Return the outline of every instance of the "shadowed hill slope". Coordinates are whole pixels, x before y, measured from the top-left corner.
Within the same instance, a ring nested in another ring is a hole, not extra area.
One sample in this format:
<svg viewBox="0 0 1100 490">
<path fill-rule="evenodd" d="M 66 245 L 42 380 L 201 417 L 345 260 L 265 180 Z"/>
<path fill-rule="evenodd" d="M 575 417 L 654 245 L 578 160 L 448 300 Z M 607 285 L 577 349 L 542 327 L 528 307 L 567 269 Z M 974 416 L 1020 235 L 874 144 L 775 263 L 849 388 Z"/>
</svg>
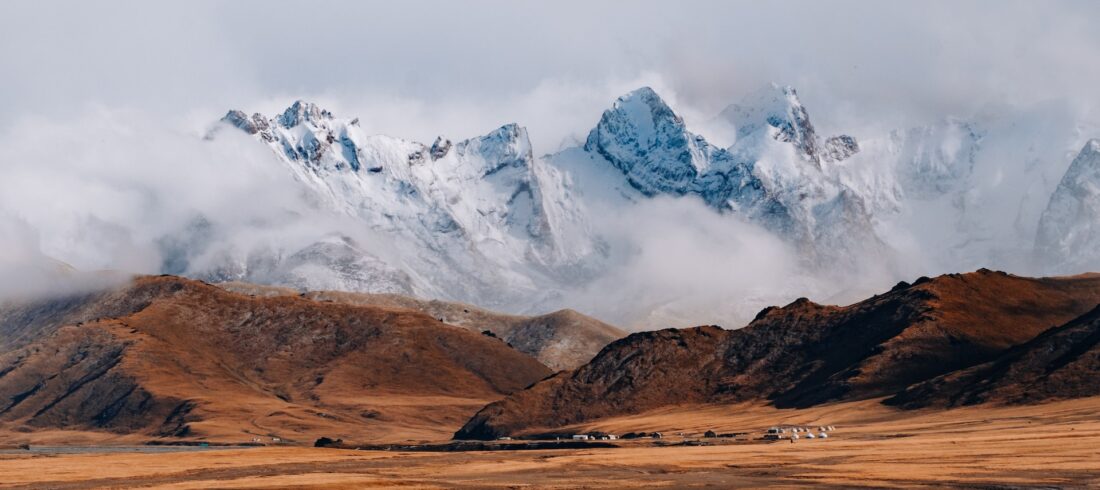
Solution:
<svg viewBox="0 0 1100 490">
<path fill-rule="evenodd" d="M 59 322 L 89 315 L 101 318 L 62 326 L 40 320 L 42 332 L 34 336 L 21 328 L 22 347 L 0 354 L 0 426 L 25 436 L 44 429 L 98 430 L 152 437 L 181 437 L 239 442 L 262 436 L 309 443 L 319 435 L 369 440 L 414 436 L 433 438 L 459 425 L 479 407 L 551 374 L 545 366 L 499 341 L 409 310 L 320 302 L 292 296 L 252 297 L 178 277 L 142 277 L 123 289 L 96 294 L 84 305 L 72 298 L 52 316 Z"/>
<path fill-rule="evenodd" d="M 1078 398 L 1100 395 L 1100 306 L 1088 313 L 1062 326 L 1048 330 L 1031 341 L 1011 349 L 993 361 L 919 383 L 886 400 L 887 404 L 910 408 L 933 406 L 956 406 L 989 403 L 1023 404 L 1056 399 Z"/>
<path fill-rule="evenodd" d="M 683 403 L 730 402 L 765 399 L 780 407 L 806 407 L 830 401 L 860 399 L 892 395 L 912 384 L 994 359 L 1005 350 L 1028 341 L 1055 325 L 1062 324 L 1093 308 L 1100 300 L 1100 275 L 1033 279 L 985 270 L 967 274 L 953 274 L 896 285 L 891 291 L 845 307 L 818 305 L 802 298 L 786 306 L 765 309 L 745 328 L 729 331 L 714 326 L 638 333 L 608 345 L 593 361 L 571 373 L 563 373 L 484 408 L 455 435 L 459 438 L 489 438 L 537 428 L 553 427 Z"/>
</svg>

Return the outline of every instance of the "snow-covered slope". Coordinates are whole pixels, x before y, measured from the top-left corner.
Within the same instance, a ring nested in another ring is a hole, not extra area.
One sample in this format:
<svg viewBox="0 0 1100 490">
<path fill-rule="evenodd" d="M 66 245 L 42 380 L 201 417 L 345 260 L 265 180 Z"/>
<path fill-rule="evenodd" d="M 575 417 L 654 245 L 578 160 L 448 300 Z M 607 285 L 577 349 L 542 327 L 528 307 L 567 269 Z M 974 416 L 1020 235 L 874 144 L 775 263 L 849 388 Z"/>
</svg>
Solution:
<svg viewBox="0 0 1100 490">
<path fill-rule="evenodd" d="M 583 149 L 601 157 L 624 175 L 629 184 L 647 197 L 659 194 L 696 195 L 717 211 L 733 214 L 767 229 L 793 242 L 803 253 L 808 263 L 817 263 L 821 258 L 853 260 L 857 254 L 882 250 L 863 197 L 822 166 L 822 162 L 838 162 L 858 152 L 858 142 L 846 135 L 821 143 L 793 88 L 772 85 L 722 112 L 737 129 L 738 140 L 731 148 L 718 148 L 686 129 L 685 124 L 652 89 L 645 87 L 622 96 L 606 111 L 589 135 Z"/>
<path fill-rule="evenodd" d="M 1074 107 L 1063 104 L 1052 103 L 1023 107 L 995 107 L 967 117 L 943 117 L 920 126 L 880 133 L 877 137 L 860 139 L 863 150 L 847 163 L 856 179 L 875 178 L 878 186 L 854 185 L 869 197 L 878 190 L 874 215 L 890 233 L 892 245 L 924 274 L 992 267 L 1038 276 L 1057 272 L 1034 260 L 1033 248 L 1040 218 L 1067 167 L 1085 140 L 1097 131 L 1083 122 Z"/>
<path fill-rule="evenodd" d="M 1039 222 L 1036 240 L 1036 252 L 1057 271 L 1067 273 L 1079 272 L 1100 267 L 1100 140 L 1094 139 L 1088 142 L 1071 164 L 1051 198 Z"/>
<path fill-rule="evenodd" d="M 253 280 L 259 274 L 293 286 L 379 292 L 405 292 L 495 306 L 520 298 L 549 294 L 562 272 L 580 273 L 583 259 L 594 251 L 585 228 L 584 216 L 573 203 L 562 177 L 555 169 L 534 158 L 526 129 L 510 123 L 483 136 L 455 142 L 440 137 L 431 145 L 380 135 L 364 135 L 356 120 L 339 119 L 313 104 L 299 101 L 274 117 L 231 111 L 222 119 L 270 146 L 321 207 L 350 216 L 394 246 L 388 262 L 373 257 L 345 237 L 337 237 L 293 253 L 265 271 L 244 270 L 238 279 Z"/>
<path fill-rule="evenodd" d="M 803 159 L 820 165 L 822 161 L 833 162 L 844 160 L 859 151 L 859 144 L 853 137 L 846 135 L 833 136 L 823 141 L 819 138 L 806 110 L 799 99 L 796 91 L 793 87 L 771 84 L 744 98 L 741 102 L 729 106 L 718 116 L 736 128 L 738 140 L 765 134 L 778 141 L 791 144 Z"/>
<path fill-rule="evenodd" d="M 798 294 L 849 292 L 822 299 L 839 302 L 914 275 L 991 266 L 1031 274 L 1032 243 L 1063 272 L 1100 262 L 1090 257 L 1100 225 L 1091 193 L 1097 181 L 1088 146 L 1054 192 L 1066 144 L 1079 144 L 1082 131 L 1065 107 L 1046 106 L 960 118 L 948 116 L 921 126 L 893 130 L 872 125 L 860 132 L 822 138 L 794 88 L 771 84 L 727 107 L 717 117 L 737 133 L 731 147 L 717 146 L 698 133 L 652 89 L 644 87 L 619 97 L 601 116 L 581 145 L 535 158 L 526 129 L 511 123 L 479 137 L 454 141 L 441 136 L 430 145 L 387 136 L 363 134 L 356 119 L 343 119 L 301 100 L 275 116 L 230 111 L 212 137 L 233 126 L 269 148 L 295 178 L 312 207 L 342 218 L 333 230 L 303 241 L 240 249 L 208 247 L 217 237 L 200 217 L 192 228 L 164 241 L 166 271 L 219 280 L 242 280 L 312 289 L 391 292 L 474 303 L 517 313 L 576 306 L 579 299 L 620 287 L 621 301 L 642 303 L 605 309 L 614 313 L 639 308 L 662 309 L 662 319 L 683 317 L 682 303 L 698 309 L 724 294 L 725 278 L 748 273 L 744 263 L 723 262 L 713 281 L 720 286 L 713 293 L 653 290 L 624 268 L 662 269 L 670 262 L 696 268 L 693 261 L 660 255 L 683 253 L 684 247 L 651 246 L 648 236 L 671 229 L 694 230 L 660 222 L 691 208 L 741 233 L 766 234 L 766 240 L 739 240 L 748 243 L 782 243 L 769 260 L 786 269 L 787 278 L 800 283 Z M 733 290 L 758 307 L 794 298 L 757 280 Z M 730 240 L 703 227 L 697 240 Z M 654 212 L 671 201 L 678 202 L 671 213 Z M 685 303 L 675 294 L 696 294 Z M 631 312 L 633 319 L 650 317 L 644 312 Z"/>
</svg>

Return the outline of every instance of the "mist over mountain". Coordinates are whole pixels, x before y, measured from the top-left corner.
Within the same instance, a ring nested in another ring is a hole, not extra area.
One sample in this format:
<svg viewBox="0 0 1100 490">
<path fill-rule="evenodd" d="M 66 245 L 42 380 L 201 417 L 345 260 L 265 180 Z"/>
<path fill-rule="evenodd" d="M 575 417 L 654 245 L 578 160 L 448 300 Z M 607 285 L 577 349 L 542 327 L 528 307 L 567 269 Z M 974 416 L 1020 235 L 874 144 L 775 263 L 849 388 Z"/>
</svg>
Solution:
<svg viewBox="0 0 1100 490">
<path fill-rule="evenodd" d="M 0 58 L 13 74 L 1 83 L 0 156 L 0 263 L 23 270 L 0 277 L 0 292 L 22 289 L 30 277 L 56 277 L 56 261 L 78 270 L 181 274 L 210 281 L 240 280 L 310 290 L 330 289 L 399 294 L 466 302 L 515 313 L 543 313 L 568 307 L 630 329 L 692 324 L 742 325 L 762 307 L 806 296 L 827 304 L 855 301 L 905 278 L 986 267 L 1033 275 L 1100 270 L 1092 248 L 1097 216 L 1089 140 L 1100 136 L 1094 86 L 1100 72 L 1085 60 L 1100 44 L 1095 31 L 1079 21 L 1096 7 L 1069 3 L 1053 8 L 1000 4 L 885 8 L 864 1 L 824 6 L 808 3 L 748 10 L 739 5 L 700 5 L 655 16 L 638 13 L 669 8 L 641 3 L 635 13 L 598 5 L 570 19 L 573 33 L 518 33 L 508 5 L 374 7 L 386 25 L 352 26 L 333 18 L 313 35 L 324 50 L 308 50 L 278 33 L 339 8 L 366 9 L 335 2 L 301 14 L 271 12 L 270 25 L 244 21 L 258 5 L 121 6 L 105 28 L 119 35 L 97 37 L 87 46 L 0 42 Z M 7 17 L 23 20 L 4 39 L 60 29 L 84 30 L 78 5 L 53 18 L 31 8 L 6 5 Z M 168 21 L 212 14 L 225 21 L 183 34 Z M 779 22 L 790 27 L 791 43 L 752 43 Z M 857 25 L 882 42 L 865 44 L 836 34 Z M 437 42 L 459 27 L 446 18 L 466 18 L 461 46 Z M 72 66 L 85 67 L 84 77 L 57 76 Z M 352 42 L 332 43 L 338 30 Z M 126 41 L 139 33 L 146 44 Z"/>
</svg>

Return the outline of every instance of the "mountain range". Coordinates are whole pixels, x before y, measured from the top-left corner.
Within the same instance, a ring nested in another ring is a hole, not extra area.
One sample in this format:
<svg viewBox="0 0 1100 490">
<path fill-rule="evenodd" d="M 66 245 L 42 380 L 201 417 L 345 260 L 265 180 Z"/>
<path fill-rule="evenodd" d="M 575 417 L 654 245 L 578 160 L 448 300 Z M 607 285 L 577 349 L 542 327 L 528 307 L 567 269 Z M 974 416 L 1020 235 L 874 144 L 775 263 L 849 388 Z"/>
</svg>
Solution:
<svg viewBox="0 0 1100 490">
<path fill-rule="evenodd" d="M 1005 156 L 1007 145 L 1020 129 L 1017 120 L 948 119 L 863 140 L 847 134 L 821 137 L 794 88 L 772 84 L 723 109 L 717 118 L 735 129 L 734 144 L 720 148 L 695 131 L 653 90 L 646 86 L 617 98 L 580 145 L 535 157 L 527 130 L 510 123 L 482 136 L 456 141 L 440 136 L 430 144 L 362 132 L 358 119 L 342 119 L 311 103 L 298 101 L 274 117 L 231 110 L 207 138 L 237 137 L 234 131 L 267 146 L 315 208 L 350 218 L 378 240 L 364 241 L 338 229 L 301 248 L 231 248 L 208 237 L 217 220 L 203 216 L 165 244 L 164 272 L 217 281 L 243 281 L 311 290 L 323 289 L 409 295 L 470 303 L 511 312 L 544 311 L 566 307 L 645 244 L 616 242 L 604 229 L 607 214 L 628 211 L 655 198 L 698 201 L 707 212 L 760 229 L 790 246 L 802 270 L 826 276 L 831 287 L 852 288 L 856 277 L 900 277 L 908 271 L 1005 263 L 1025 272 L 1072 272 L 1098 265 L 1091 246 L 1096 225 L 1096 142 L 1088 143 L 1057 186 L 1046 177 L 1062 154 L 1028 150 L 1024 156 Z M 1019 116 L 1042 121 L 1058 117 L 1057 112 Z M 1072 141 L 1080 134 L 1067 131 L 1055 140 Z M 636 309 L 659 308 L 662 304 L 639 304 Z M 983 178 L 995 166 L 996 180 Z M 856 288 L 839 299 L 862 293 Z M 1026 157 L 1024 164 L 1004 159 Z"/>
<path fill-rule="evenodd" d="M 617 338 L 621 331 L 569 310 L 533 318 L 501 314 L 467 305 L 393 295 L 321 291 L 298 294 L 294 289 L 242 283 L 214 285 L 175 276 L 141 276 L 110 288 L 0 303 L 0 443 L 133 444 L 219 443 L 310 444 L 320 436 L 360 442 L 436 441 L 447 438 L 482 439 L 564 433 L 570 426 L 686 407 L 756 405 L 796 409 L 874 400 L 900 415 L 912 409 L 947 409 L 961 406 L 1035 404 L 1100 395 L 1094 381 L 1100 373 L 1099 333 L 1100 275 L 1030 278 L 986 270 L 921 278 L 846 306 L 823 305 L 804 299 L 762 310 L 750 324 L 734 331 L 715 326 L 648 331 Z"/>
</svg>

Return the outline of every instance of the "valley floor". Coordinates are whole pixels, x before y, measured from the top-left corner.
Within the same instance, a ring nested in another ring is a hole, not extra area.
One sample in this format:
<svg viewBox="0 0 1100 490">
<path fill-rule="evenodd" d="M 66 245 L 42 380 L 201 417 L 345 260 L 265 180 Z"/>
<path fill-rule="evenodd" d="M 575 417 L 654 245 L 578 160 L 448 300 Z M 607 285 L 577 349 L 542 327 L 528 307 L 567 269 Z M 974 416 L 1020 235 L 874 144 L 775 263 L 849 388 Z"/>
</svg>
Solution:
<svg viewBox="0 0 1100 490">
<path fill-rule="evenodd" d="M 0 455 L 0 488 L 65 488 L 137 487 L 184 489 L 197 488 L 353 488 L 398 486 L 408 488 L 507 488 L 694 487 L 795 487 L 800 486 L 851 487 L 1077 487 L 1100 486 L 1100 397 L 1027 407 L 971 408 L 943 411 L 899 412 L 870 401 L 831 405 L 805 410 L 781 410 L 751 405 L 683 407 L 611 420 L 581 428 L 616 432 L 658 430 L 665 432 L 664 445 L 697 439 L 703 431 L 759 433 L 771 424 L 837 425 L 828 440 L 801 440 L 797 443 L 710 439 L 711 446 L 654 446 L 651 440 L 621 441 L 622 449 L 437 453 L 411 453 L 282 447 L 164 453 L 47 454 L 8 452 Z"/>
</svg>

